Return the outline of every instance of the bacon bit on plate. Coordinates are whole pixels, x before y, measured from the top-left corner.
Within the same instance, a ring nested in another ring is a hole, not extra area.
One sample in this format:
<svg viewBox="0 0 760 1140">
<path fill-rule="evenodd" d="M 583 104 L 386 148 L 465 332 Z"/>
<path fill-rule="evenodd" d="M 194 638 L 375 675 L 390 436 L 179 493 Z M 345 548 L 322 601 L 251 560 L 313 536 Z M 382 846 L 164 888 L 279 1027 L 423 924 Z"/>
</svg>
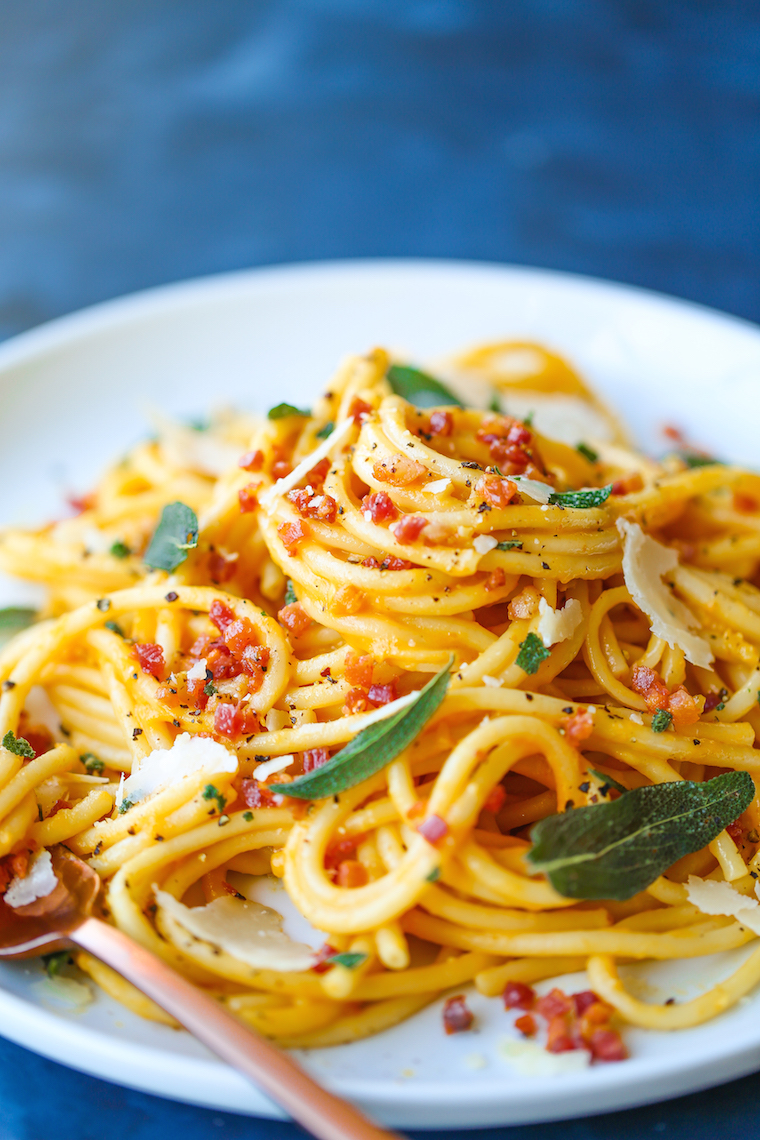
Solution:
<svg viewBox="0 0 760 1140">
<path fill-rule="evenodd" d="M 517 981 L 508 981 L 503 992 L 503 1000 L 506 1009 L 516 1009 L 529 1010 L 534 1007 L 536 1000 L 536 995 L 534 990 L 530 985 Z"/>
<path fill-rule="evenodd" d="M 237 617 L 232 609 L 219 599 L 214 599 L 211 604 L 209 611 L 209 619 L 217 628 L 222 634 L 235 619 Z"/>
<path fill-rule="evenodd" d="M 398 511 L 390 496 L 384 491 L 369 493 L 361 501 L 361 511 L 364 516 L 369 512 L 371 522 L 377 524 L 397 518 Z"/>
<path fill-rule="evenodd" d="M 324 457 L 309 471 L 306 477 L 306 484 L 316 488 L 321 488 L 330 469 L 331 461 L 328 457 Z"/>
<path fill-rule="evenodd" d="M 286 522 L 279 525 L 277 529 L 282 542 L 290 556 L 293 556 L 301 542 L 305 540 L 309 535 L 309 529 L 299 520 L 291 522 Z"/>
<path fill-rule="evenodd" d="M 524 1037 L 534 1037 L 537 1031 L 537 1025 L 534 1017 L 530 1014 L 524 1014 L 515 1020 L 515 1026 Z"/>
<path fill-rule="evenodd" d="M 357 687 L 350 690 L 346 696 L 342 711 L 346 715 L 353 715 L 368 711 L 370 707 L 367 690 Z"/>
<path fill-rule="evenodd" d="M 235 704 L 223 702 L 217 706 L 214 715 L 214 728 L 216 733 L 230 739 L 242 735 L 246 735 L 256 730 L 258 726 L 258 719 L 253 711 L 243 706 L 239 702 Z"/>
<path fill-rule="evenodd" d="M 302 489 L 289 491 L 287 497 L 295 506 L 302 517 L 321 520 L 331 523 L 336 522 L 338 505 L 335 499 L 328 495 L 321 492 L 314 494 L 311 490 Z"/>
<path fill-rule="evenodd" d="M 436 814 L 428 815 L 422 823 L 418 825 L 417 830 L 429 844 L 434 845 L 441 841 L 448 834 L 449 828 L 445 820 Z"/>
<path fill-rule="evenodd" d="M 454 417 L 450 411 L 435 411 L 431 413 L 429 423 L 429 433 L 434 436 L 451 436 L 454 426 Z"/>
<path fill-rule="evenodd" d="M 504 508 L 510 504 L 518 493 L 518 485 L 511 480 L 494 475 L 487 474 L 480 477 L 475 486 L 475 493 L 481 500 L 498 509 Z"/>
<path fill-rule="evenodd" d="M 366 599 L 364 592 L 351 583 L 347 583 L 338 589 L 332 599 L 331 609 L 336 616 L 343 616 L 359 612 L 364 606 Z"/>
<path fill-rule="evenodd" d="M 539 606 L 539 595 L 533 586 L 527 586 L 510 601 L 508 608 L 508 614 L 511 620 L 524 620 L 533 617 L 538 610 Z"/>
<path fill-rule="evenodd" d="M 276 459 L 272 466 L 272 476 L 275 481 L 286 477 L 291 472 L 292 468 L 288 461 L 282 459 Z"/>
<path fill-rule="evenodd" d="M 399 543 L 405 544 L 413 542 L 419 537 L 423 529 L 428 525 L 426 520 L 420 516 L 410 515 L 404 515 L 392 529 L 394 536 Z"/>
<path fill-rule="evenodd" d="M 96 501 L 96 497 L 94 493 L 90 493 L 82 496 L 69 496 L 66 501 L 75 513 L 79 515 L 93 508 Z"/>
<path fill-rule="evenodd" d="M 503 806 L 505 802 L 507 793 L 501 784 L 497 784 L 491 791 L 484 802 L 483 809 L 495 815 Z"/>
<path fill-rule="evenodd" d="M 368 557 L 361 562 L 362 567 L 382 570 L 395 571 L 414 569 L 414 563 L 388 554 L 380 563 L 375 557 Z"/>
<path fill-rule="evenodd" d="M 565 734 L 565 739 L 575 748 L 592 734 L 594 727 L 594 717 L 587 709 L 579 709 L 564 722 Z"/>
<path fill-rule="evenodd" d="M 260 471 L 263 465 L 264 459 L 264 455 L 263 450 L 258 449 L 251 450 L 243 454 L 239 460 L 238 465 L 241 469 L 254 472 Z"/>
<path fill-rule="evenodd" d="M 395 680 L 385 684 L 375 684 L 371 685 L 368 691 L 368 698 L 370 702 L 376 706 L 383 706 L 397 700 L 397 693 Z"/>
<path fill-rule="evenodd" d="M 374 478 L 380 482 L 388 483 L 393 486 L 407 486 L 419 481 L 428 473 L 424 465 L 413 459 L 400 453 L 396 453 L 387 459 L 374 464 L 373 471 Z"/>
<path fill-rule="evenodd" d="M 366 838 L 364 832 L 353 835 L 347 836 L 330 844 L 325 852 L 324 865 L 326 869 L 337 870 L 341 862 L 354 858 L 357 846 Z"/>
<path fill-rule="evenodd" d="M 353 652 L 349 652 L 346 657 L 345 668 L 345 676 L 351 686 L 357 686 L 368 689 L 372 683 L 372 679 L 375 662 L 371 655 L 359 655 Z"/>
<path fill-rule="evenodd" d="M 592 1035 L 588 1044 L 595 1060 L 606 1062 L 615 1062 L 624 1060 L 628 1058 L 628 1052 L 618 1031 L 609 1029 L 598 1029 Z"/>
<path fill-rule="evenodd" d="M 476 439 L 487 446 L 492 460 L 499 465 L 507 467 L 507 474 L 522 474 L 532 462 L 532 454 L 529 448 L 533 439 L 531 431 L 521 422 L 507 416 L 485 416 L 481 427 L 476 433 Z"/>
<path fill-rule="evenodd" d="M 484 583 L 484 587 L 487 592 L 491 592 L 504 586 L 506 581 L 506 576 L 504 570 L 499 567 L 489 573 Z"/>
<path fill-rule="evenodd" d="M 358 397 L 355 397 L 349 409 L 349 416 L 353 419 L 355 423 L 360 425 L 372 414 L 373 410 L 372 406 Z"/>
<path fill-rule="evenodd" d="M 277 616 L 279 624 L 285 627 L 293 637 L 297 637 L 304 633 L 310 625 L 312 620 L 306 613 L 298 602 L 282 607 Z"/>
<path fill-rule="evenodd" d="M 635 493 L 643 488 L 644 483 L 640 472 L 634 471 L 613 482 L 610 494 L 620 496 Z"/>
<path fill-rule="evenodd" d="M 246 778 L 241 781 L 241 794 L 246 807 L 251 808 L 271 807 L 281 804 L 284 798 L 282 795 L 273 793 L 263 784 L 253 778 Z"/>
<path fill-rule="evenodd" d="M 347 888 L 356 888 L 366 885 L 368 881 L 368 877 L 367 872 L 363 865 L 357 860 L 350 859 L 341 861 L 338 865 L 336 883 L 338 887 Z"/>
<path fill-rule="evenodd" d="M 760 509 L 760 505 L 756 499 L 750 495 L 740 491 L 733 491 L 733 505 L 735 510 L 740 513 L 756 513 Z"/>
<path fill-rule="evenodd" d="M 632 690 L 642 695 L 650 711 L 664 710 L 670 712 L 676 728 L 686 727 L 697 722 L 701 715 L 700 703 L 686 689 L 683 685 L 678 685 L 671 693 L 659 675 L 651 668 L 637 664 L 632 668 L 631 683 Z"/>
<path fill-rule="evenodd" d="M 443 1009 L 443 1025 L 447 1035 L 470 1030 L 474 1021 L 474 1015 L 467 1005 L 465 995 L 457 995 L 449 998 L 445 1001 Z"/>
<path fill-rule="evenodd" d="M 309 773 L 321 767 L 328 762 L 331 757 L 328 749 L 324 748 L 318 748 L 305 751 L 301 754 L 302 769 L 304 773 Z"/>
<path fill-rule="evenodd" d="M 737 846 L 739 846 L 743 843 L 745 832 L 741 825 L 736 820 L 734 822 L 728 825 L 725 829 L 727 833 Z"/>
<path fill-rule="evenodd" d="M 211 580 L 216 584 L 223 584 L 227 582 L 234 576 L 237 565 L 237 558 L 229 558 L 217 550 L 213 550 L 209 553 L 208 562 L 208 570 Z"/>
<path fill-rule="evenodd" d="M 133 648 L 133 654 L 137 659 L 143 672 L 152 676 L 157 680 L 161 680 L 165 670 L 165 665 L 162 646 L 152 643 L 136 643 Z"/>
<path fill-rule="evenodd" d="M 239 506 L 241 513 L 250 513 L 256 510 L 259 504 L 258 502 L 257 493 L 262 483 L 250 483 L 238 491 L 238 496 Z"/>
</svg>

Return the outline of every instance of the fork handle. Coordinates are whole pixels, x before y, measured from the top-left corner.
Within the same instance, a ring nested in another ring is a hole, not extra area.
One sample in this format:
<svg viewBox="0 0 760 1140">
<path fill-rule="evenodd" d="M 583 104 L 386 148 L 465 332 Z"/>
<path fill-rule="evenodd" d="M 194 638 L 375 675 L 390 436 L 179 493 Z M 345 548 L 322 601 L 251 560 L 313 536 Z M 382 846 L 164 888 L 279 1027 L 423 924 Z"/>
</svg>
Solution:
<svg viewBox="0 0 760 1140">
<path fill-rule="evenodd" d="M 309 1076 L 284 1052 L 247 1028 L 213 999 L 202 992 L 159 958 L 117 929 L 91 917 L 68 936 L 77 944 L 110 966 L 152 999 L 216 1054 L 250 1079 L 284 1109 L 295 1120 L 320 1140 L 391 1140 L 396 1135 L 378 1127 L 345 1101 L 325 1090 Z"/>
</svg>

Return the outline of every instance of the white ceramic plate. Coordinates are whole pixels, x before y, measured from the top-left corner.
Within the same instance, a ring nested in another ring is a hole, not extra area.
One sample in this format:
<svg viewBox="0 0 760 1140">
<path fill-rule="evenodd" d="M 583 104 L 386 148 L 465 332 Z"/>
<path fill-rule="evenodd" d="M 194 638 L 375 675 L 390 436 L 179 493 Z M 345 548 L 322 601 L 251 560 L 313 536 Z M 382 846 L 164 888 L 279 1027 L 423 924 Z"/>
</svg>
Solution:
<svg viewBox="0 0 760 1140">
<path fill-rule="evenodd" d="M 152 291 L 66 317 L 0 346 L 0 479 L 0 523 L 41 519 L 60 510 L 61 491 L 86 489 L 106 462 L 145 433 L 144 409 L 151 404 L 179 416 L 198 414 L 220 401 L 261 410 L 282 399 L 309 403 L 345 354 L 385 344 L 420 362 L 486 340 L 514 337 L 539 340 L 560 350 L 619 408 L 644 446 L 661 451 L 660 425 L 673 422 L 715 453 L 756 465 L 760 398 L 760 330 L 733 318 L 638 290 L 544 271 L 448 262 L 371 262 L 305 266 L 235 274 Z M 311 1053 L 304 1062 L 323 1081 L 391 1125 L 420 1128 L 473 1127 L 546 1120 L 631 1106 L 705 1087 L 760 1068 L 760 998 L 752 998 L 705 1026 L 671 1035 L 629 1030 L 630 1061 L 552 1077 L 520 1075 L 499 1051 L 504 1039 L 517 1037 L 499 1001 L 472 996 L 480 1031 L 446 1038 L 441 1029 L 440 1002 L 403 1025 L 364 1043 Z M 166 1096 L 222 1109 L 275 1116 L 278 1111 L 240 1076 L 216 1061 L 188 1035 L 139 1020 L 103 996 L 80 1015 L 46 1003 L 38 988 L 39 965 L 23 963 L 0 966 L 0 1033 L 34 1050 L 100 1077 Z M 683 998 L 734 968 L 736 959 L 726 954 L 708 962 L 657 966 L 647 971 L 650 999 Z M 2 600 L 21 598 L 23 591 L 11 586 Z"/>
</svg>

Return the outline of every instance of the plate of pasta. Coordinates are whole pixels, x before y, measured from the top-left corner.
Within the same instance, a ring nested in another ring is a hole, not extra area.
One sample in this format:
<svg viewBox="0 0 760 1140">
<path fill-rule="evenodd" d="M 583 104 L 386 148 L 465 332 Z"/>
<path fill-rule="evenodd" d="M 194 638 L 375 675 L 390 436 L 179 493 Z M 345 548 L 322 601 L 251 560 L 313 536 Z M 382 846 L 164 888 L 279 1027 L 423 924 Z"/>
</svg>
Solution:
<svg viewBox="0 0 760 1140">
<path fill-rule="evenodd" d="M 0 549 L 4 607 L 0 621 L 0 908 L 36 900 L 50 890 L 50 847 L 63 843 L 99 872 L 103 915 L 207 991 L 252 1028 L 292 1050 L 318 1078 L 390 1124 L 423 1128 L 499 1125 L 588 1114 L 668 1097 L 752 1071 L 760 1061 L 760 866 L 760 476 L 754 472 L 760 392 L 760 333 L 752 326 L 704 309 L 625 287 L 535 270 L 442 262 L 363 262 L 253 271 L 151 291 L 60 320 L 0 346 L 5 482 Z M 87 1073 L 195 1103 L 270 1116 L 278 1111 L 109 968 L 82 951 L 0 967 L 0 1033 Z"/>
</svg>

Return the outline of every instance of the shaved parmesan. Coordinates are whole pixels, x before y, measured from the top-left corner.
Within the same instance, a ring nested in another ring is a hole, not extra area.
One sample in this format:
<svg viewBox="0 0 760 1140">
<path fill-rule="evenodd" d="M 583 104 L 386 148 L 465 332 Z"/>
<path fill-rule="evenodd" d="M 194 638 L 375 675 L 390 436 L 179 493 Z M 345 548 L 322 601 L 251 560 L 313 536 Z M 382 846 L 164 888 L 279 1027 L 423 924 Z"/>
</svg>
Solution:
<svg viewBox="0 0 760 1140">
<path fill-rule="evenodd" d="M 591 1057 L 588 1049 L 576 1049 L 560 1053 L 550 1053 L 536 1042 L 507 1039 L 500 1044 L 499 1052 L 521 1076 L 534 1077 L 557 1076 L 563 1074 L 577 1072 L 589 1066 Z"/>
<path fill-rule="evenodd" d="M 290 473 L 260 495 L 260 501 L 269 514 L 273 510 L 277 499 L 298 485 L 323 458 L 329 457 L 333 450 L 349 433 L 355 425 L 353 419 L 349 418 L 339 424 L 323 442 L 308 456 L 303 459 Z"/>
<path fill-rule="evenodd" d="M 639 525 L 620 518 L 617 522 L 617 528 L 623 540 L 623 555 L 622 566 L 625 584 L 637 606 L 650 620 L 652 632 L 673 647 L 680 647 L 689 663 L 707 669 L 714 659 L 707 640 L 689 631 L 700 626 L 696 618 L 662 581 L 662 576 L 671 571 L 678 565 L 678 556 L 676 551 L 659 543 L 644 533 Z"/>
<path fill-rule="evenodd" d="M 202 658 L 189 669 L 186 676 L 188 681 L 205 680 L 207 668 L 207 660 Z"/>
<path fill-rule="evenodd" d="M 224 773 L 235 773 L 238 769 L 237 757 L 222 745 L 210 738 L 181 733 L 170 749 L 157 749 L 135 764 L 132 774 L 120 786 L 117 807 L 126 799 L 134 804 L 182 779 L 202 773 L 209 776 Z"/>
<path fill-rule="evenodd" d="M 154 886 L 154 893 L 158 906 L 185 930 L 196 938 L 212 944 L 238 960 L 258 969 L 269 969 L 281 972 L 306 971 L 314 964 L 314 950 L 304 943 L 294 942 L 282 929 L 283 918 L 278 912 L 259 903 L 230 896 L 223 896 L 202 907 L 189 908 L 166 892 Z"/>
<path fill-rule="evenodd" d="M 451 480 L 447 478 L 443 478 L 429 483 L 424 486 L 423 490 L 433 494 L 439 494 L 446 490 L 451 484 Z"/>
<path fill-rule="evenodd" d="M 539 611 L 540 619 L 538 624 L 537 631 L 545 647 L 550 647 L 571 637 L 582 620 L 583 615 L 581 603 L 576 599 L 568 599 L 562 609 L 557 610 L 551 607 L 542 596 L 539 602 Z"/>
<path fill-rule="evenodd" d="M 482 681 L 485 686 L 494 688 L 503 686 L 503 680 L 485 673 L 482 677 Z"/>
<path fill-rule="evenodd" d="M 706 915 L 718 915 L 736 918 L 741 924 L 755 933 L 760 935 L 760 905 L 757 900 L 743 895 L 726 882 L 706 879 L 691 875 L 686 883 L 687 896 L 690 902 Z"/>
<path fill-rule="evenodd" d="M 294 763 L 295 757 L 292 753 L 260 763 L 255 770 L 254 774 L 256 779 L 260 782 L 265 781 L 270 774 L 281 771 L 289 767 Z"/>
<path fill-rule="evenodd" d="M 539 481 L 530 479 L 522 476 L 509 476 L 510 480 L 516 484 L 520 493 L 533 501 L 544 504 L 548 504 L 551 496 L 554 492 L 554 487 Z"/>
<path fill-rule="evenodd" d="M 473 546 L 476 552 L 481 555 L 485 555 L 498 546 L 498 540 L 492 536 L 480 534 L 476 536 L 473 542 Z"/>
<path fill-rule="evenodd" d="M 52 867 L 52 859 L 50 853 L 46 850 L 39 853 L 29 865 L 27 875 L 23 878 L 15 877 L 11 882 L 4 896 L 4 900 L 7 906 L 14 908 L 26 906 L 42 898 L 49 896 L 58 885 L 58 881 Z"/>
</svg>

